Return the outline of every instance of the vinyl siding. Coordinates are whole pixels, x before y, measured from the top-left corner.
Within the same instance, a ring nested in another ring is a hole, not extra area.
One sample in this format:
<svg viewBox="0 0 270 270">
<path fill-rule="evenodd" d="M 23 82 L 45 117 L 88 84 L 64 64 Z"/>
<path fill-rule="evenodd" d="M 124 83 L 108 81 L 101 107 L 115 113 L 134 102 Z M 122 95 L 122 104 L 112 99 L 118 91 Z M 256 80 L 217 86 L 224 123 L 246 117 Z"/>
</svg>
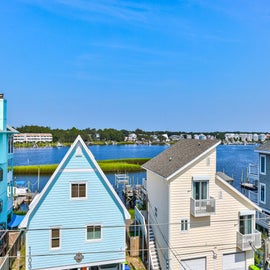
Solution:
<svg viewBox="0 0 270 270">
<path fill-rule="evenodd" d="M 264 209 L 268 209 L 266 210 L 270 211 L 270 203 L 269 196 L 267 196 L 267 194 L 270 194 L 270 155 L 265 154 L 261 154 L 265 156 L 266 156 L 266 174 L 259 174 L 259 182 L 264 184 L 266 185 L 266 204 L 262 203 L 259 202 L 260 207 L 262 207 Z M 259 165 L 260 167 L 260 154 L 259 156 Z M 260 172 L 260 168 L 259 167 L 259 172 Z M 260 193 L 260 190 L 259 191 Z M 259 195 L 260 197 L 260 194 Z"/>
<path fill-rule="evenodd" d="M 165 224 L 160 226 L 152 225 L 153 231 L 155 235 L 159 256 L 161 266 L 165 269 L 166 261 L 168 257 L 168 251 L 166 250 L 167 246 L 168 234 L 168 225 L 167 225 L 169 217 L 168 215 L 169 211 L 168 212 L 169 207 L 168 188 L 167 182 L 161 177 L 147 170 L 147 183 L 149 198 L 148 196 L 150 206 L 149 207 L 150 224 Z M 158 213 L 157 217 L 154 217 L 154 210 L 155 206 L 157 209 L 157 213 Z"/>
<path fill-rule="evenodd" d="M 61 265 L 73 265 L 77 264 L 74 259 L 75 254 L 80 251 L 84 256 L 82 263 L 94 264 L 98 262 L 114 260 L 125 261 L 125 223 L 123 211 L 112 195 L 107 185 L 86 154 L 81 157 L 75 157 L 75 148 L 74 150 L 62 168 L 74 169 L 74 171 L 60 171 L 47 191 L 41 202 L 35 210 L 32 218 L 29 223 L 29 229 L 27 237 L 28 244 L 31 248 L 32 260 L 32 269 L 36 269 L 46 267 L 55 267 Z M 87 182 L 87 199 L 70 200 L 70 182 Z M 102 239 L 97 241 L 86 242 L 86 225 L 99 224 L 103 226 L 102 231 Z M 55 250 L 50 250 L 50 230 L 47 229 L 55 226 L 64 228 L 61 231 L 61 249 Z M 95 169 L 88 172 L 75 170 L 76 169 Z M 34 256 L 47 254 L 45 256 Z M 115 227 L 106 227 L 107 226 L 117 226 Z M 37 230 L 43 228 L 46 230 Z"/>
<path fill-rule="evenodd" d="M 174 179 L 170 182 L 170 230 L 169 235 L 170 242 L 176 256 L 171 253 L 171 269 L 179 269 L 179 260 L 206 256 L 207 260 L 207 269 L 222 269 L 222 254 L 239 251 L 236 247 L 236 233 L 239 228 L 238 220 L 239 216 L 239 211 L 249 209 L 246 205 L 246 201 L 240 200 L 238 195 L 237 198 L 233 192 L 219 181 L 215 179 L 216 165 L 216 152 L 215 150 L 197 162 L 193 167 L 189 168 L 179 176 Z M 210 175 L 209 188 L 209 196 L 216 198 L 216 213 L 206 217 L 193 217 L 190 213 L 190 199 L 192 196 L 192 176 Z M 190 220 L 190 227 L 189 231 L 184 233 L 180 232 L 180 219 L 187 216 Z M 252 257 L 249 253 L 248 258 L 248 265 L 252 263 Z M 210 166 L 206 166 L 208 156 L 210 159 Z M 217 253 L 217 259 L 213 260 L 213 253 Z"/>
</svg>

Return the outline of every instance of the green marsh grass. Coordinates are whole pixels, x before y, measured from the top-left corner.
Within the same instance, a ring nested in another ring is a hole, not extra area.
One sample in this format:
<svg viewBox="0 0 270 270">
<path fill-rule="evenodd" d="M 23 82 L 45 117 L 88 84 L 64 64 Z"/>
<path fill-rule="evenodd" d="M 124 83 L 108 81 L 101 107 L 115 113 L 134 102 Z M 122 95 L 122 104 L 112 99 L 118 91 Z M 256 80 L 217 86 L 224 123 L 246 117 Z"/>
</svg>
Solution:
<svg viewBox="0 0 270 270">
<path fill-rule="evenodd" d="M 140 166 L 149 160 L 149 158 L 126 158 L 128 159 L 106 160 L 102 160 L 98 161 L 99 166 L 100 166 L 103 171 L 108 173 L 111 172 L 111 173 L 118 172 L 135 172 L 142 171 L 144 170 Z M 38 174 L 38 170 L 40 170 L 40 175 L 48 175 L 52 174 L 55 170 L 57 168 L 58 164 L 47 164 L 45 165 L 37 165 L 19 166 L 15 166 L 14 169 L 14 174 L 17 175 L 36 175 Z"/>
</svg>

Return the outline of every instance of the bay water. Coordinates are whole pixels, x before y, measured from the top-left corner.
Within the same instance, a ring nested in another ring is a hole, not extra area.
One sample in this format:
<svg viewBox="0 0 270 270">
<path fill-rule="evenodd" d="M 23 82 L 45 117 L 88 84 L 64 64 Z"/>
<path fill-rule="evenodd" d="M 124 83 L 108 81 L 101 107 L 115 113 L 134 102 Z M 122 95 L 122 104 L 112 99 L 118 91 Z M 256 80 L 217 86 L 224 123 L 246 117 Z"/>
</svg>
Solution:
<svg viewBox="0 0 270 270">
<path fill-rule="evenodd" d="M 258 154 L 254 152 L 256 145 L 219 145 L 217 148 L 217 171 L 222 171 L 234 178 L 234 186 L 240 190 L 240 183 L 242 178 L 245 179 L 247 175 L 247 168 L 250 163 L 258 163 Z M 96 160 L 128 158 L 150 158 L 154 157 L 171 146 L 163 145 L 111 145 L 99 146 L 93 145 L 95 146 L 89 146 L 90 151 L 92 152 Z M 69 148 L 67 147 L 61 147 L 57 148 L 49 147 L 47 148 L 16 148 L 14 151 L 14 165 L 29 165 L 52 164 L 59 164 Z M 38 177 L 34 175 L 16 175 L 16 181 L 24 181 L 25 183 L 29 183 L 31 191 L 37 191 L 38 187 Z M 146 172 L 138 172 L 136 173 L 129 173 L 130 179 L 132 183 L 141 183 L 143 178 L 146 178 Z M 50 176 L 40 176 L 39 191 L 43 188 L 47 182 Z M 105 174 L 113 186 L 115 183 L 115 174 Z"/>
</svg>

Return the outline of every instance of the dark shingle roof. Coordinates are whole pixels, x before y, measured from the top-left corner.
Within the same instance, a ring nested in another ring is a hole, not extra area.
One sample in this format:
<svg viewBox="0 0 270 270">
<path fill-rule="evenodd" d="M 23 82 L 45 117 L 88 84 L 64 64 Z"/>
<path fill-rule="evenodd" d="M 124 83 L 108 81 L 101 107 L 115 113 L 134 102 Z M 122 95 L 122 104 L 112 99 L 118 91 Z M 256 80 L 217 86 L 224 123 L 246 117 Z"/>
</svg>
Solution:
<svg viewBox="0 0 270 270">
<path fill-rule="evenodd" d="M 258 147 L 255 149 L 255 150 L 259 152 L 262 151 L 270 151 L 270 142 L 268 141 L 266 141 L 266 142 L 262 144 Z"/>
<path fill-rule="evenodd" d="M 170 176 L 187 164 L 206 151 L 215 145 L 218 145 L 220 141 L 216 140 L 206 140 L 184 139 L 180 139 L 177 143 L 142 165 L 142 167 L 149 170 L 154 172 L 163 177 L 166 178 Z"/>
</svg>

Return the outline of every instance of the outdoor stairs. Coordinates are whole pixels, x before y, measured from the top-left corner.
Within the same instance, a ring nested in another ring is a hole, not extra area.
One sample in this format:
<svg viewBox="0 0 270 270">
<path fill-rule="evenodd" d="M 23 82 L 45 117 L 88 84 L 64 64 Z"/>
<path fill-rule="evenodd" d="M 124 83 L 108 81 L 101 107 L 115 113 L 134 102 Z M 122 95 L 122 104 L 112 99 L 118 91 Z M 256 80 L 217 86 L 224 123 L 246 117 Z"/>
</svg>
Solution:
<svg viewBox="0 0 270 270">
<path fill-rule="evenodd" d="M 150 225 L 149 232 L 149 245 L 150 255 L 152 259 L 151 264 L 151 269 L 154 270 L 161 270 L 160 264 L 158 256 L 157 248 L 153 231 L 151 226 Z"/>
</svg>

